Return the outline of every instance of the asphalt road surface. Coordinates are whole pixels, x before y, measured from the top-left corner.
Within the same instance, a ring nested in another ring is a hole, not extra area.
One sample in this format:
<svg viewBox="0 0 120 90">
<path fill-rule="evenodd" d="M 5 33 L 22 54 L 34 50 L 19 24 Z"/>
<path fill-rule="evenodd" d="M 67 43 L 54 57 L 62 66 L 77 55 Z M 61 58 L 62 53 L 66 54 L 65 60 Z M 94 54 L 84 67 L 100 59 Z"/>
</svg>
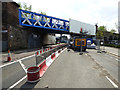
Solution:
<svg viewBox="0 0 120 90">
<path fill-rule="evenodd" d="M 24 70 L 21 66 L 19 62 L 15 62 L 15 63 L 7 65 L 7 66 L 2 67 L 2 88 L 8 88 L 12 85 L 14 84 L 19 80 L 25 76 L 26 74 Z M 25 66 L 25 68 L 27 68 L 31 66 L 36 65 L 35 60 L 35 56 L 32 57 L 28 58 L 27 58 L 22 61 L 21 61 Z"/>
<path fill-rule="evenodd" d="M 118 68 L 120 68 L 120 64 L 117 64 L 120 62 L 120 58 L 116 57 L 117 56 L 110 55 L 106 53 L 97 53 L 97 50 L 93 50 L 89 49 L 86 51 L 90 52 L 88 54 L 98 63 L 112 75 L 114 79 L 116 79 L 118 82 L 118 72 L 120 72 Z"/>
<path fill-rule="evenodd" d="M 84 55 L 79 55 L 79 52 L 75 52 L 71 50 L 70 52 L 67 52 L 67 50 L 65 50 L 52 64 L 47 70 L 43 76 L 40 80 L 39 82 L 33 84 L 27 83 L 27 79 L 24 80 L 15 87 L 16 88 L 45 88 L 47 85 L 50 88 L 114 88 L 114 87 L 109 81 L 106 77 L 106 73 L 103 71 L 102 70 L 100 66 L 87 55 L 87 53 L 82 54 Z"/>
</svg>

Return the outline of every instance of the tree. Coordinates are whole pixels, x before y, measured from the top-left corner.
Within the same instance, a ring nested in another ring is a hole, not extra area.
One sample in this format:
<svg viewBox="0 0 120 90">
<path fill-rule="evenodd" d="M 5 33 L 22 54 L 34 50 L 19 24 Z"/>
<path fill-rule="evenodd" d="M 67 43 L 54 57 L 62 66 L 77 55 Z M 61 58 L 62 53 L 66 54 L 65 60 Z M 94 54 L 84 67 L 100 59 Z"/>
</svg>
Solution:
<svg viewBox="0 0 120 90">
<path fill-rule="evenodd" d="M 29 6 L 25 3 L 22 4 L 21 2 L 17 3 L 20 5 L 19 9 L 23 9 L 27 11 L 32 11 L 32 5 L 29 5 Z M 46 15 L 46 13 L 41 11 L 39 12 L 40 11 L 34 13 L 39 13 L 43 15 Z M 41 20 L 45 21 L 42 16 L 42 20 L 41 18 L 40 22 Z M 27 16 L 27 13 L 24 14 Z M 47 17 L 45 17 L 46 19 L 47 21 Z M 36 19 L 34 18 L 33 18 L 34 20 Z M 22 17 L 23 17 L 23 16 L 22 15 Z M 38 17 L 37 16 L 37 18 L 38 18 Z"/>
<path fill-rule="evenodd" d="M 104 31 L 102 32 L 107 31 L 106 26 L 101 26 L 97 29 L 100 31 Z"/>
<path fill-rule="evenodd" d="M 96 35 L 97 39 L 102 39 L 103 37 L 103 32 L 99 30 L 98 30 Z"/>
<path fill-rule="evenodd" d="M 103 39 L 104 33 L 106 30 L 107 32 L 106 26 L 100 26 L 98 29 L 98 30 L 96 35 L 97 39 Z"/>
<path fill-rule="evenodd" d="M 21 2 L 17 3 L 20 5 L 19 9 L 23 9 L 27 11 L 32 11 L 32 5 L 29 5 L 29 6 L 25 3 L 22 4 Z"/>
<path fill-rule="evenodd" d="M 115 29 L 110 29 L 112 30 L 109 32 L 114 33 L 117 31 Z"/>
</svg>

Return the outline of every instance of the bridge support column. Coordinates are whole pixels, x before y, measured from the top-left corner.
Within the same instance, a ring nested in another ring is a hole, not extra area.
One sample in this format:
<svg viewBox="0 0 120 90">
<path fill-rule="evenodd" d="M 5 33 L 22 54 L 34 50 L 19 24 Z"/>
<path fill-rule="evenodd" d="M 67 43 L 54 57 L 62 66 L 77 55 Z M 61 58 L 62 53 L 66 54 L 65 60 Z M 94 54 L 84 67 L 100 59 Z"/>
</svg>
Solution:
<svg viewBox="0 0 120 90">
<path fill-rule="evenodd" d="M 62 33 L 61 35 L 60 33 L 60 43 L 61 41 Z"/>
<path fill-rule="evenodd" d="M 43 37 L 43 45 L 56 44 L 56 39 L 54 34 L 45 34 Z"/>
</svg>

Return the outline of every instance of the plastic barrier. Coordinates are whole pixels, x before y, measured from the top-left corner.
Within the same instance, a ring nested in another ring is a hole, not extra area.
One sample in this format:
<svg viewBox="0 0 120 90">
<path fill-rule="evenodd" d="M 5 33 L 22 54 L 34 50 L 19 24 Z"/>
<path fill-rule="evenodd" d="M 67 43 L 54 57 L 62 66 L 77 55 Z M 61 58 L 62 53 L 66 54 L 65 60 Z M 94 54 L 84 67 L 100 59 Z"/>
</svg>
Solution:
<svg viewBox="0 0 120 90">
<path fill-rule="evenodd" d="M 53 60 L 51 58 L 51 54 L 50 56 L 46 58 L 46 64 L 48 67 L 52 64 Z"/>
<path fill-rule="evenodd" d="M 40 69 L 39 74 L 40 72 L 40 76 L 41 78 L 47 69 L 52 63 L 55 59 L 57 57 L 58 57 L 61 52 L 60 48 L 61 49 L 62 48 L 63 50 L 66 45 L 62 44 L 64 45 L 55 46 L 51 48 L 47 48 L 44 50 L 40 51 L 40 50 L 36 52 L 36 64 Z"/>
<path fill-rule="evenodd" d="M 41 78 L 47 69 L 48 67 L 46 64 L 46 60 L 45 60 L 39 65 L 40 69 L 40 76 Z"/>
<path fill-rule="evenodd" d="M 62 50 L 58 50 L 58 53 L 62 52 L 60 51 Z"/>
<path fill-rule="evenodd" d="M 53 61 L 56 57 L 55 53 L 54 52 L 51 56 L 51 58 Z"/>
<path fill-rule="evenodd" d="M 36 56 L 36 65 L 39 65 L 44 59 L 45 61 L 45 57 L 42 55 L 46 53 L 45 52 L 44 50 L 39 50 L 35 52 L 37 53 L 35 54 Z"/>
<path fill-rule="evenodd" d="M 31 83 L 35 83 L 35 82 L 39 81 L 40 76 L 39 72 L 40 68 L 36 66 L 32 66 L 34 67 L 29 67 L 27 71 L 27 82 Z"/>
</svg>

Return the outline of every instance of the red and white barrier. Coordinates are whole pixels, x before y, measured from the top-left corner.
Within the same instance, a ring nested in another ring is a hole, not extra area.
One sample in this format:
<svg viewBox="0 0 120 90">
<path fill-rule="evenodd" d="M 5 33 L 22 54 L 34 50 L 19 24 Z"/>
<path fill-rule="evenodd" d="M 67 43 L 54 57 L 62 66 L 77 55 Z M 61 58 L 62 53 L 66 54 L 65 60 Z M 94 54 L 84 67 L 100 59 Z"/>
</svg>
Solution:
<svg viewBox="0 0 120 90">
<path fill-rule="evenodd" d="M 55 60 L 56 56 L 56 53 L 54 53 L 51 55 L 51 59 L 54 60 Z"/>
<path fill-rule="evenodd" d="M 40 76 L 41 78 L 47 69 L 48 67 L 46 64 L 46 60 L 45 60 L 39 65 L 40 69 L 40 72 L 39 70 L 40 74 Z"/>
<path fill-rule="evenodd" d="M 47 57 L 46 60 L 46 64 L 48 67 L 52 64 L 53 60 L 51 59 L 51 55 Z"/>
<path fill-rule="evenodd" d="M 39 81 L 40 76 L 39 73 L 40 68 L 36 66 L 32 66 L 34 67 L 29 67 L 27 70 L 27 82 L 34 83 L 38 81 Z"/>
<path fill-rule="evenodd" d="M 38 81 L 40 77 L 42 77 L 47 69 L 58 56 L 63 52 L 65 48 L 61 48 L 63 49 L 60 49 L 57 51 L 53 53 L 44 60 L 41 62 L 43 63 L 41 63 L 37 66 L 32 67 L 28 68 L 27 72 L 27 76 L 28 82 L 33 83 L 37 82 Z M 49 48 L 48 48 L 44 50 L 39 50 L 35 52 L 36 56 L 39 56 L 44 53 L 49 51 L 51 49 Z"/>
<path fill-rule="evenodd" d="M 45 59 L 47 60 L 45 60 L 39 65 L 38 66 L 40 69 L 39 74 L 40 72 L 40 77 L 42 77 L 47 69 L 52 63 L 64 50 L 65 49 L 59 49 L 59 50 L 53 53 L 49 56 Z M 37 56 L 49 51 L 51 49 L 49 48 L 48 48 L 44 50 L 40 50 L 36 52 L 36 54 Z"/>
</svg>

